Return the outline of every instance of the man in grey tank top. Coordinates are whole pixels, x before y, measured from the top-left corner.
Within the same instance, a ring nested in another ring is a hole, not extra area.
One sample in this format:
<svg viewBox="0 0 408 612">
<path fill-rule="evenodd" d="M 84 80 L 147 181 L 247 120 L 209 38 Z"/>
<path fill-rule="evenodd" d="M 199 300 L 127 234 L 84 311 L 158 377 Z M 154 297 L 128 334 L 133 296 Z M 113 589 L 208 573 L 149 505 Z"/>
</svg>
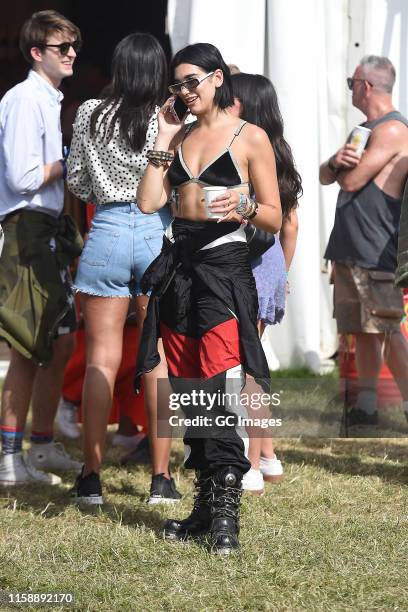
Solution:
<svg viewBox="0 0 408 612">
<path fill-rule="evenodd" d="M 400 222 L 398 246 L 398 266 L 396 274 L 396 284 L 401 287 L 408 288 L 408 180 L 405 187 L 402 203 Z"/>
<path fill-rule="evenodd" d="M 384 357 L 401 391 L 404 409 L 408 419 L 408 345 L 401 331 L 400 323 L 403 313 L 402 291 L 394 286 L 397 261 L 397 246 L 402 193 L 408 174 L 408 120 L 392 105 L 392 90 L 395 80 L 395 69 L 388 58 L 370 55 L 363 58 L 351 77 L 347 81 L 352 93 L 352 102 L 368 119 L 361 125 L 372 131 L 363 155 L 357 153 L 356 146 L 348 142 L 320 166 L 320 183 L 326 185 L 337 182 L 341 188 L 338 198 L 334 225 L 324 257 L 334 262 L 334 313 L 340 334 L 356 334 L 356 363 L 359 379 L 359 389 L 356 406 L 348 413 L 348 424 L 378 424 L 376 385 Z"/>
</svg>

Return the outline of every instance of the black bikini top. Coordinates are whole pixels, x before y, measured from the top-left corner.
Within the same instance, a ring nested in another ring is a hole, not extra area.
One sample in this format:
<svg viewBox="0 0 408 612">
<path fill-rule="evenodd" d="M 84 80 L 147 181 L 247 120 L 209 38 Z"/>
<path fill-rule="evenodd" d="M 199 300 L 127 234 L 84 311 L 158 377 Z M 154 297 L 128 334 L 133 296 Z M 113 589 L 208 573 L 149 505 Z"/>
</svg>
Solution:
<svg viewBox="0 0 408 612">
<path fill-rule="evenodd" d="M 235 131 L 232 139 L 229 145 L 213 160 L 203 168 L 197 176 L 193 176 L 183 158 L 182 147 L 182 142 L 168 170 L 168 176 L 171 187 L 176 188 L 188 183 L 196 183 L 213 186 L 237 187 L 249 184 L 243 181 L 238 165 L 231 150 L 231 146 L 235 139 L 240 133 L 246 121 L 242 121 Z M 190 132 L 194 125 L 194 122 L 187 127 L 183 140 Z"/>
</svg>

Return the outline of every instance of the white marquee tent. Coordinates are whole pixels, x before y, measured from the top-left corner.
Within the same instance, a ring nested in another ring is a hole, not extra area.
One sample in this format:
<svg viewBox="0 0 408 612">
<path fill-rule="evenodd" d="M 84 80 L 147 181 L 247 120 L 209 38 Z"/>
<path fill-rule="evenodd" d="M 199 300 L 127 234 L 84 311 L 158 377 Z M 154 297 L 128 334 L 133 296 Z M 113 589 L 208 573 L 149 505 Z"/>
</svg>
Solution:
<svg viewBox="0 0 408 612">
<path fill-rule="evenodd" d="M 363 120 L 362 114 L 351 107 L 351 100 L 345 81 L 364 54 L 387 55 L 396 66 L 397 76 L 394 104 L 408 116 L 408 0 L 169 0 L 168 26 L 174 52 L 192 42 L 211 42 L 220 49 L 227 63 L 237 64 L 242 71 L 264 74 L 272 80 L 277 90 L 285 123 L 285 135 L 292 147 L 299 172 L 303 177 L 304 195 L 300 202 L 299 215 L 300 226 L 297 250 L 290 273 L 291 291 L 283 324 L 268 329 L 268 346 L 272 346 L 281 367 L 305 365 L 318 371 L 322 362 L 335 352 L 337 345 L 336 328 L 332 318 L 332 296 L 322 258 L 333 222 L 337 190 L 336 186 L 321 188 L 318 181 L 318 165 L 342 145 L 350 128 Z"/>
</svg>

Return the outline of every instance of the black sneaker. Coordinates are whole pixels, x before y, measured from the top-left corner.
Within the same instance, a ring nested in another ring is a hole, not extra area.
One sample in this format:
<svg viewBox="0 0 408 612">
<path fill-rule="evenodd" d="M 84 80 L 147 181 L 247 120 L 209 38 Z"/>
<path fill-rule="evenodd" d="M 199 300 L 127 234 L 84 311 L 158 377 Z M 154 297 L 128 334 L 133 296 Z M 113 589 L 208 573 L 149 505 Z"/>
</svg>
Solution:
<svg viewBox="0 0 408 612">
<path fill-rule="evenodd" d="M 103 505 L 102 491 L 99 474 L 92 472 L 84 477 L 82 476 L 84 468 L 83 466 L 81 473 L 77 477 L 74 487 L 70 491 L 70 495 L 74 498 L 76 503 L 90 505 Z"/>
<path fill-rule="evenodd" d="M 141 441 L 135 449 L 129 452 L 122 457 L 120 461 L 120 465 L 147 465 L 151 464 L 149 439 L 147 434 Z"/>
<path fill-rule="evenodd" d="M 148 498 L 147 503 L 151 505 L 161 503 L 174 503 L 179 502 L 182 496 L 177 490 L 173 478 L 166 478 L 163 473 L 161 473 L 152 477 L 149 500 Z"/>
<path fill-rule="evenodd" d="M 356 425 L 369 426 L 373 426 L 378 425 L 378 411 L 373 412 L 375 413 L 369 414 L 361 409 L 356 407 L 352 407 L 347 414 L 347 424 L 349 428 Z"/>
</svg>

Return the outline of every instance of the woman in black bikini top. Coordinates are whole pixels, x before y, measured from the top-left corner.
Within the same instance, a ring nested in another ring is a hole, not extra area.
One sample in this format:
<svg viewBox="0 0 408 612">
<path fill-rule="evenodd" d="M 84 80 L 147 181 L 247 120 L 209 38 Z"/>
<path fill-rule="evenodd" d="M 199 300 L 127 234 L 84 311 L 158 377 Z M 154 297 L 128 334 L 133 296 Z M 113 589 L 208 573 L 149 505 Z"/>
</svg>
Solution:
<svg viewBox="0 0 408 612">
<path fill-rule="evenodd" d="M 179 540 L 208 534 L 211 549 L 220 554 L 228 554 L 238 548 L 238 517 L 242 476 L 251 467 L 246 455 L 248 438 L 245 428 L 239 427 L 238 413 L 243 415 L 239 395 L 245 380 L 245 372 L 249 373 L 269 392 L 269 370 L 257 333 L 256 320 L 258 308 L 256 289 L 248 258 L 248 249 L 242 223 L 244 219 L 269 232 L 278 232 L 281 222 L 281 210 L 273 151 L 266 133 L 258 127 L 241 121 L 227 112 L 233 101 L 229 70 L 217 49 L 210 44 L 194 44 L 178 52 L 171 63 L 176 81 L 170 91 L 180 96 L 198 120 L 190 127 L 177 124 L 168 111 L 173 97 L 166 102 L 159 114 L 159 131 L 153 152 L 148 152 L 149 163 L 137 192 L 137 201 L 142 212 L 151 213 L 165 206 L 173 189 L 177 191 L 175 218 L 164 242 L 162 252 L 146 271 L 142 286 L 143 291 L 152 290 L 137 360 L 136 385 L 141 375 L 157 365 L 159 358 L 156 348 L 158 330 L 162 338 L 172 387 L 175 394 L 191 392 L 191 403 L 182 409 L 186 416 L 211 417 L 202 428 L 188 425 L 185 434 L 186 454 L 185 467 L 196 470 L 198 495 L 192 512 L 186 520 L 166 520 L 164 533 L 167 538 Z M 210 206 L 222 218 L 208 219 L 202 190 L 207 184 L 227 188 Z M 211 397 L 210 406 L 194 401 L 198 378 L 203 397 Z M 249 198 L 248 181 L 256 195 L 255 201 Z"/>
<path fill-rule="evenodd" d="M 246 121 L 242 121 L 236 129 L 230 143 L 219 155 L 203 168 L 200 171 L 196 177 L 191 172 L 183 157 L 182 142 L 177 150 L 175 157 L 170 166 L 168 172 L 168 179 L 172 188 L 178 188 L 190 182 L 195 182 L 203 185 L 224 186 L 228 188 L 246 187 L 249 184 L 243 180 L 238 164 L 232 152 L 231 147 L 235 139 L 240 133 Z M 183 141 L 188 134 L 194 129 L 194 123 L 189 125 L 186 129 Z"/>
<path fill-rule="evenodd" d="M 177 217 L 200 221 L 208 220 L 201 187 L 208 185 L 225 186 L 227 191 L 214 202 L 212 211 L 223 215 L 222 223 L 234 221 L 241 223 L 246 216 L 258 228 L 271 232 L 279 230 L 281 222 L 281 210 L 273 149 L 264 130 L 241 121 L 226 110 L 233 104 L 232 88 L 228 68 L 222 69 L 219 62 L 223 61 L 218 51 L 214 54 L 212 44 L 191 45 L 177 53 L 172 63 L 172 68 L 177 82 L 170 86 L 173 96 L 169 98 L 159 113 L 159 132 L 152 155 L 157 160 L 161 153 L 168 160 L 176 153 L 170 167 L 149 163 L 137 193 L 139 209 L 148 214 L 160 209 L 169 199 L 173 188 L 177 189 L 179 207 L 176 213 Z M 179 96 L 198 120 L 188 127 L 176 122 L 169 110 L 175 95 Z M 251 205 L 243 196 L 249 194 L 248 185 L 249 180 L 256 195 L 256 205 Z"/>
</svg>

